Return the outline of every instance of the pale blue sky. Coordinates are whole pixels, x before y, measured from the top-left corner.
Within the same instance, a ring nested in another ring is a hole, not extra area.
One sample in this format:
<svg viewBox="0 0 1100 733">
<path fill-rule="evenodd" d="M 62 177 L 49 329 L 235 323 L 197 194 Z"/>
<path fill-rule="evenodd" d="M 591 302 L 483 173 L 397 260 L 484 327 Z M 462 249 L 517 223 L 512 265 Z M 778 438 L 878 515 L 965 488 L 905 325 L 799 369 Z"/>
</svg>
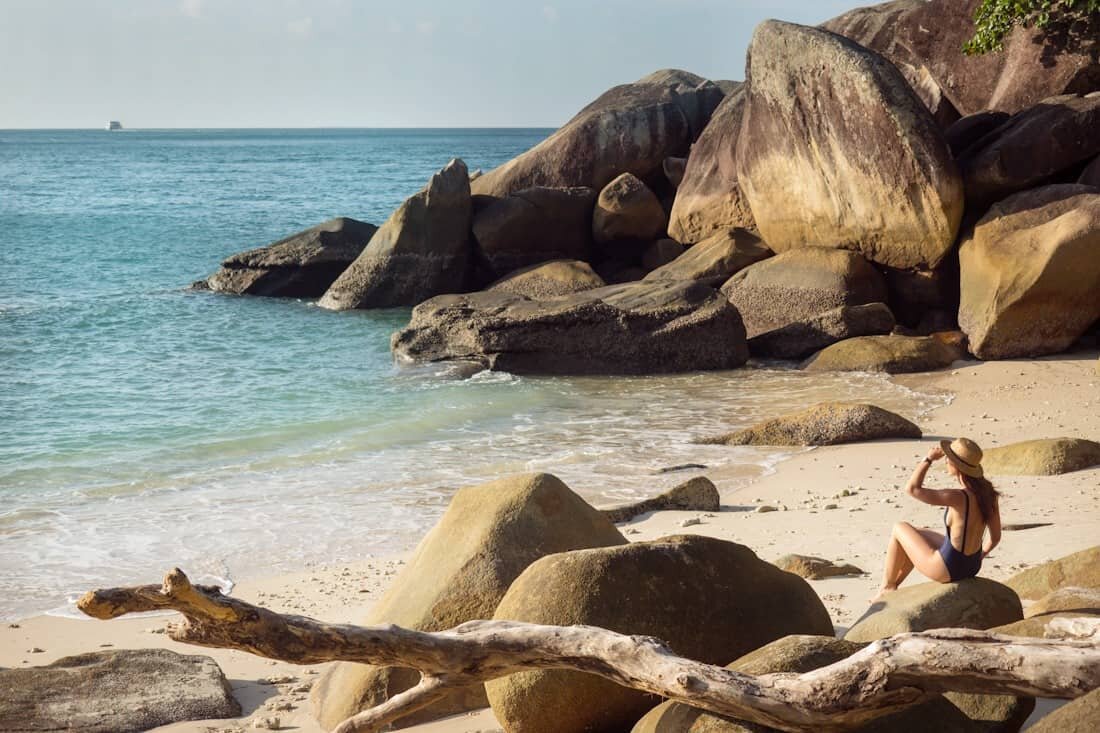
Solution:
<svg viewBox="0 0 1100 733">
<path fill-rule="evenodd" d="M 558 126 L 604 89 L 665 67 L 683 68 L 710 78 L 743 78 L 745 50 L 754 25 L 769 16 L 813 25 L 860 3 L 853 0 L 465 0 L 0 0 L 0 128 L 99 127 L 108 119 L 120 119 L 127 127 L 229 127 Z"/>
</svg>

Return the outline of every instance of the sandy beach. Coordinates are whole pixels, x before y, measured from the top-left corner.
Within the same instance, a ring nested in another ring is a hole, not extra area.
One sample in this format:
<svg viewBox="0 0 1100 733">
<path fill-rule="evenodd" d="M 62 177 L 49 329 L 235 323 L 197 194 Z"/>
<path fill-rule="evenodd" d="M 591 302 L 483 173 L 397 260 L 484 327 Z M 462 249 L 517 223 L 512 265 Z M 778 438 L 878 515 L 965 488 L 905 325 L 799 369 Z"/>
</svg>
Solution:
<svg viewBox="0 0 1100 733">
<path fill-rule="evenodd" d="M 968 436 L 986 448 L 1021 440 L 1064 436 L 1100 439 L 1100 387 L 1096 351 L 1079 353 L 1032 360 L 957 363 L 942 372 L 896 377 L 897 382 L 912 389 L 952 394 L 951 403 L 920 418 L 924 441 L 888 441 L 813 449 L 781 463 L 774 472 L 737 491 L 725 490 L 722 472 L 703 472 L 723 490 L 721 513 L 663 512 L 647 515 L 621 527 L 631 540 L 648 540 L 671 534 L 691 532 L 746 544 L 768 561 L 793 552 L 853 563 L 867 572 L 863 576 L 812 582 L 840 633 L 861 616 L 878 585 L 884 547 L 893 523 L 900 520 L 941 529 L 940 511 L 907 498 L 903 488 L 914 467 L 936 439 Z M 209 654 L 222 666 L 245 713 L 239 719 L 183 723 L 157 729 L 174 733 L 251 728 L 258 719 L 279 717 L 280 728 L 315 733 L 321 730 L 308 711 L 308 687 L 320 670 L 270 661 L 240 652 L 192 647 L 172 642 L 162 633 L 171 616 L 131 618 L 107 622 L 38 616 L 0 627 L 0 667 L 43 665 L 61 657 L 104 648 L 167 648 L 182 653 Z M 1002 494 L 1002 514 L 1005 524 L 1042 522 L 1047 526 L 1008 532 L 981 571 L 986 578 L 1006 579 L 1023 568 L 1093 546 L 1100 535 L 1100 468 L 1054 477 L 991 477 Z M 338 622 L 356 622 L 383 591 L 403 560 L 376 556 L 351 565 L 309 567 L 298 573 L 238 584 L 233 595 L 273 609 Z M 490 712 L 484 711 L 408 729 L 451 733 L 498 730 Z M 949 478 L 940 463 L 929 473 L 928 486 L 949 487 Z M 659 491 L 672 486 L 688 474 L 660 476 Z M 753 511 L 762 503 L 779 509 L 766 514 Z M 924 581 L 914 575 L 906 584 Z M 690 518 L 701 522 L 681 527 Z"/>
</svg>

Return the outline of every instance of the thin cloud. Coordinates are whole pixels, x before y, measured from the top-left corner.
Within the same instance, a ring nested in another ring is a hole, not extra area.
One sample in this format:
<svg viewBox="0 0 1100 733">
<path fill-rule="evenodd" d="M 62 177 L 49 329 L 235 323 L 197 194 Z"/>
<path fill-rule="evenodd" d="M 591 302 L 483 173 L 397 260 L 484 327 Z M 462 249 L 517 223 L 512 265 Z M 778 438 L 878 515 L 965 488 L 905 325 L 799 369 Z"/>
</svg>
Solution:
<svg viewBox="0 0 1100 733">
<path fill-rule="evenodd" d="M 559 17 L 557 8 L 553 6 L 547 5 L 542 7 L 542 14 L 547 21 L 551 23 L 556 23 Z"/>
<path fill-rule="evenodd" d="M 201 17 L 203 10 L 203 0 L 182 0 L 179 7 L 180 13 L 188 17 L 195 18 Z"/>
<path fill-rule="evenodd" d="M 292 34 L 301 36 L 305 36 L 311 33 L 313 25 L 313 21 L 312 17 L 305 17 L 295 20 L 289 21 L 286 26 L 288 31 Z"/>
</svg>

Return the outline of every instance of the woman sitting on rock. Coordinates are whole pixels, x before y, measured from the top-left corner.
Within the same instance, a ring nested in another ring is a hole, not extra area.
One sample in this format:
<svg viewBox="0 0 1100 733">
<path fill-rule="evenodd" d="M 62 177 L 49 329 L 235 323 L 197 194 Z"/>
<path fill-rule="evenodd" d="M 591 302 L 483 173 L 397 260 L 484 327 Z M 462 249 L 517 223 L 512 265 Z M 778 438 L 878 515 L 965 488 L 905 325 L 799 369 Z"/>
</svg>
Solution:
<svg viewBox="0 0 1100 733">
<path fill-rule="evenodd" d="M 914 568 L 932 580 L 944 583 L 977 576 L 983 559 L 997 546 L 1001 537 L 1001 523 L 998 504 L 998 493 L 984 476 L 981 465 L 982 451 L 972 440 L 960 438 L 952 442 L 941 441 L 916 468 L 907 485 L 907 493 L 921 502 L 945 507 L 944 516 L 946 535 L 927 529 L 919 529 L 906 522 L 895 523 L 887 551 L 884 575 L 879 593 L 872 602 L 881 600 L 886 593 L 896 590 Z M 923 488 L 923 483 L 927 472 L 935 460 L 947 457 L 947 471 L 958 480 L 959 488 L 939 490 Z M 990 536 L 982 542 L 986 528 Z"/>
</svg>

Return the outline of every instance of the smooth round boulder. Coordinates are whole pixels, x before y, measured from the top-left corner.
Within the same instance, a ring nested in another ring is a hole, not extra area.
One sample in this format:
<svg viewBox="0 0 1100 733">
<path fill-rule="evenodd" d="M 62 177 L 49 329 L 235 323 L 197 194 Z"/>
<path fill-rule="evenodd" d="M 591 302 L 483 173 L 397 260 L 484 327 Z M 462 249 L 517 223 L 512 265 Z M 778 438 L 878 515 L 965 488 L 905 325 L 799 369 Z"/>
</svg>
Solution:
<svg viewBox="0 0 1100 733">
<path fill-rule="evenodd" d="M 773 640 L 795 633 L 826 635 L 833 630 L 827 611 L 806 581 L 759 559 L 750 549 L 734 543 L 701 536 L 680 536 L 616 547 L 551 555 L 533 564 L 514 582 L 495 612 L 494 619 L 561 625 L 593 625 L 626 634 L 652 636 L 667 641 L 678 654 L 712 664 L 725 664 Z M 660 701 L 657 697 L 619 686 L 604 678 L 572 671 L 550 670 L 516 673 L 487 683 L 486 687 L 494 715 L 505 730 L 527 733 L 572 733 L 628 730 L 649 709 Z"/>
<path fill-rule="evenodd" d="M 723 284 L 721 291 L 740 312 L 749 338 L 817 315 L 842 306 L 859 305 L 886 301 L 887 291 L 884 277 L 864 258 L 855 252 L 817 247 L 808 247 L 787 251 L 749 266 L 739 271 Z"/>
<path fill-rule="evenodd" d="M 1011 588 L 1023 599 L 1038 599 L 1060 588 L 1069 587 L 1100 588 L 1100 545 L 1026 569 L 1005 582 Z"/>
<path fill-rule="evenodd" d="M 891 334 L 846 339 L 823 349 L 804 363 L 801 368 L 806 372 L 848 371 L 884 372 L 890 374 L 899 374 L 932 371 L 944 368 L 965 357 L 966 353 L 956 340 L 946 335 L 937 334 L 926 337 L 895 335 Z"/>
<path fill-rule="evenodd" d="M 701 242 L 721 232 L 734 228 L 755 229 L 755 221 L 737 179 L 735 156 L 737 138 L 740 132 L 747 91 L 744 85 L 738 85 L 737 89 L 729 94 L 714 111 L 707 126 L 692 147 L 670 213 L 668 229 L 669 236 L 685 244 Z"/>
<path fill-rule="evenodd" d="M 839 402 L 827 402 L 818 404 L 804 410 L 768 420 L 746 429 L 721 436 L 700 441 L 705 444 L 774 446 L 811 446 L 832 445 L 882 439 L 919 439 L 923 434 L 918 426 L 899 415 L 870 404 Z"/>
<path fill-rule="evenodd" d="M 512 582 L 531 562 L 547 554 L 581 548 L 622 544 L 627 542 L 612 523 L 555 477 L 548 474 L 524 474 L 458 490 L 443 516 L 418 545 L 412 557 L 363 620 L 363 625 L 392 624 L 425 631 L 445 630 L 471 620 L 489 618 Z M 327 731 L 360 711 L 380 704 L 416 684 L 420 673 L 410 669 L 341 662 L 327 668 L 310 691 L 313 714 Z M 443 699 L 399 719 L 398 723 L 405 726 L 485 706 L 484 686 L 477 684 L 450 691 Z"/>
<path fill-rule="evenodd" d="M 1100 190 L 1074 184 L 1046 186 L 1017 194 L 995 204 L 975 226 L 971 235 L 960 245 L 960 286 L 959 327 L 968 335 L 971 354 L 986 360 L 1038 356 L 1065 351 L 1100 318 L 1100 194 Z"/>
<path fill-rule="evenodd" d="M 598 195 L 592 215 L 592 231 L 594 240 L 599 244 L 623 239 L 652 240 L 663 236 L 667 225 L 666 215 L 656 195 L 638 178 L 630 173 L 623 173 L 607 184 Z"/>
<path fill-rule="evenodd" d="M 874 603 L 862 617 L 849 629 L 844 638 L 849 641 L 868 642 L 901 633 L 941 628 L 962 628 L 983 630 L 1022 620 L 1023 614 L 1020 598 L 1010 587 L 986 578 L 976 577 L 956 582 L 946 583 L 928 582 L 902 588 L 886 595 L 884 600 Z"/>
<path fill-rule="evenodd" d="M 697 476 L 657 496 L 639 501 L 601 509 L 605 516 L 615 523 L 628 521 L 644 513 L 667 510 L 686 511 L 716 512 L 721 510 L 720 499 L 717 487 L 707 477 Z"/>
<path fill-rule="evenodd" d="M 591 218 L 596 195 L 593 189 L 582 187 L 562 188 L 532 187 L 501 197 L 475 196 L 472 232 L 482 259 L 496 275 L 501 276 L 522 268 L 558 259 L 590 260 L 592 253 Z"/>
<path fill-rule="evenodd" d="M 465 162 L 455 158 L 432 177 L 426 187 L 406 200 L 374 234 L 361 254 L 332 284 L 318 302 L 319 306 L 333 310 L 411 306 L 439 294 L 464 291 L 471 258 L 470 234 L 471 204 L 469 175 Z"/>
<path fill-rule="evenodd" d="M 719 232 L 693 245 L 672 261 L 646 275 L 645 280 L 651 282 L 697 281 L 713 287 L 718 287 L 742 269 L 772 256 L 772 252 L 755 233 L 743 228 L 731 228 Z"/>
<path fill-rule="evenodd" d="M 516 294 L 538 299 L 559 296 L 603 287 L 607 284 L 597 275 L 587 263 L 575 260 L 556 260 L 520 269 L 511 273 L 491 285 L 488 290 Z"/>
<path fill-rule="evenodd" d="M 1042 718 L 1032 726 L 1028 728 L 1029 733 L 1096 733 L 1100 728 L 1100 689 L 1096 689 L 1060 707 Z"/>
<path fill-rule="evenodd" d="M 823 558 L 794 554 L 790 554 L 781 557 L 775 561 L 775 565 L 784 571 L 793 573 L 799 576 L 811 580 L 817 580 L 834 577 L 862 575 L 866 572 L 852 564 L 835 562 Z"/>
<path fill-rule="evenodd" d="M 893 314 L 888 306 L 882 303 L 871 303 L 866 305 L 842 306 L 761 334 L 749 339 L 750 354 L 764 358 L 799 359 L 806 357 L 823 348 L 843 340 L 868 335 L 884 335 L 892 332 L 896 324 Z"/>
<path fill-rule="evenodd" d="M 963 212 L 963 182 L 940 128 L 893 63 L 843 37 L 824 30 L 770 20 L 757 26 L 748 52 L 748 98 L 735 152 L 737 178 L 764 241 L 777 253 L 811 245 L 856 250 L 879 264 L 897 268 L 936 267 L 953 247 Z"/>
<path fill-rule="evenodd" d="M 1053 97 L 1017 114 L 964 151 L 958 161 L 964 177 L 968 208 L 979 210 L 1012 194 L 1043 184 L 1056 174 L 1071 169 L 1100 153 L 1100 92 L 1084 95 L 1065 95 Z"/>
<path fill-rule="evenodd" d="M 983 465 L 988 473 L 995 475 L 1026 475 L 1030 476 L 1057 475 L 1090 468 L 1100 465 L 1100 443 L 1082 439 L 1064 438 L 1025 441 L 989 449 L 983 455 Z"/>
<path fill-rule="evenodd" d="M 1070 586 L 1060 588 L 1049 593 L 1025 608 L 1025 617 L 1029 618 L 1049 614 L 1070 612 L 1075 613 L 1100 615 L 1100 587 L 1094 588 L 1087 588 Z"/>
</svg>

